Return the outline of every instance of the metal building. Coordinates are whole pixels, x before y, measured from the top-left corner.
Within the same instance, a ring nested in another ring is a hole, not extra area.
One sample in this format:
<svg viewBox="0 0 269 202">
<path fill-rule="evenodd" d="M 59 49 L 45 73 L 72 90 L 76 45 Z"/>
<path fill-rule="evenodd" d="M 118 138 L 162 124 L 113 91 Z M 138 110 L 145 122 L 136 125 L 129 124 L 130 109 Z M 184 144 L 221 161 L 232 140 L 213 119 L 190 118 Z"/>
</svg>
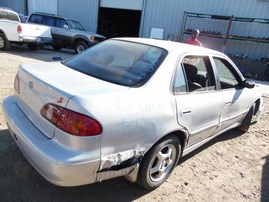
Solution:
<svg viewBox="0 0 269 202">
<path fill-rule="evenodd" d="M 17 11 L 28 15 L 35 11 L 52 13 L 64 16 L 80 21 L 87 30 L 100 33 L 108 37 L 123 36 L 130 36 L 159 38 L 165 40 L 184 41 L 188 36 L 188 30 L 197 28 L 207 33 L 220 33 L 222 37 L 213 37 L 206 34 L 199 36 L 203 46 L 223 51 L 235 58 L 253 60 L 261 60 L 269 58 L 269 0 L 168 0 L 45 0 L 0 0 L 0 6 L 10 7 Z M 233 16 L 235 17 L 230 28 L 228 18 L 215 18 L 215 16 Z M 185 19 L 187 12 L 198 14 Z M 200 17 L 207 13 L 208 17 Z M 236 19 L 242 19 L 238 21 Z"/>
</svg>

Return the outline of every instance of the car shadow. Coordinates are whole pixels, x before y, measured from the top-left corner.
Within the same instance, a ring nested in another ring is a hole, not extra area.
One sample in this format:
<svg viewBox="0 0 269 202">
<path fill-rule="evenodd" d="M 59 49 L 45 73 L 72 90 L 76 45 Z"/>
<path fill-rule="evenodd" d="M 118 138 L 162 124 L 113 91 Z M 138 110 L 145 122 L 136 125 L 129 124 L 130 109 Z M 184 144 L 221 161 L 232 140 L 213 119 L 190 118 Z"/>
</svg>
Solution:
<svg viewBox="0 0 269 202">
<path fill-rule="evenodd" d="M 23 155 L 13 139 L 9 134 L 8 130 L 2 130 L 0 133 L 0 198 L 3 201 L 37 201 L 41 202 L 54 201 L 63 201 L 67 202 L 76 201 L 118 201 L 116 202 L 125 201 L 133 201 L 151 192 L 143 189 L 134 183 L 131 183 L 122 177 L 104 181 L 99 183 L 75 187 L 60 187 L 52 184 L 45 180 L 30 164 Z M 238 137 L 242 135 L 242 132 L 234 129 L 224 133 L 181 159 L 181 162 L 185 161 L 195 155 L 218 142 L 224 141 Z M 262 189 L 262 196 L 265 202 L 268 198 L 268 191 L 269 187 L 268 183 L 269 167 L 269 157 L 267 156 L 263 172 Z"/>
<path fill-rule="evenodd" d="M 262 177 L 261 186 L 261 202 L 268 202 L 269 200 L 269 155 L 265 157 L 264 156 L 265 162 L 265 163 L 263 167 Z"/>
<path fill-rule="evenodd" d="M 0 197 L 1 201 L 37 201 L 41 202 L 54 201 L 63 201 L 67 202 L 80 201 L 80 202 L 87 201 L 118 201 L 116 202 L 125 201 L 133 201 L 145 195 L 150 192 L 141 188 L 135 183 L 131 183 L 123 177 L 108 180 L 93 184 L 75 187 L 60 187 L 52 184 L 45 180 L 30 164 L 26 159 L 7 130 L 0 130 Z"/>
<path fill-rule="evenodd" d="M 232 129 L 214 138 L 205 144 L 196 149 L 192 152 L 181 158 L 178 164 L 180 164 L 196 155 L 209 147 L 215 144 L 216 143 L 232 139 L 240 136 L 244 134 L 245 133 L 241 131 L 236 129 Z"/>
<path fill-rule="evenodd" d="M 3 52 L 6 53 L 15 55 L 19 56 L 47 62 L 58 61 L 60 57 L 63 60 L 67 59 L 75 55 L 75 54 L 74 50 L 66 49 L 61 49 L 60 51 L 56 51 L 50 46 L 45 46 L 44 48 L 36 50 L 31 50 L 26 46 L 28 45 L 20 45 L 12 44 L 11 48 L 9 51 Z"/>
</svg>

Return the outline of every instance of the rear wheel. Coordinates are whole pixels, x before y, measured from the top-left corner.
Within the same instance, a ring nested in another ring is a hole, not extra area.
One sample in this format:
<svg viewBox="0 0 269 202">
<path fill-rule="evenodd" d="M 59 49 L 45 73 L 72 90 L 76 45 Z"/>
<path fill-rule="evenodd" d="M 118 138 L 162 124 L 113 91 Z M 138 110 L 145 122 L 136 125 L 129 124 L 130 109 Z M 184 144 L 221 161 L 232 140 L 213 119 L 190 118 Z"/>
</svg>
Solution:
<svg viewBox="0 0 269 202">
<path fill-rule="evenodd" d="M 0 33 L 0 50 L 9 50 L 10 48 L 10 43 L 6 37 L 3 33 Z"/>
<path fill-rule="evenodd" d="M 85 43 L 86 42 L 80 41 L 76 43 L 75 46 L 75 51 L 77 54 L 87 49 L 88 47 L 89 46 Z"/>
<path fill-rule="evenodd" d="M 138 178 L 138 182 L 144 189 L 152 190 L 160 186 L 169 176 L 176 165 L 178 161 L 181 151 L 181 147 L 180 142 L 176 136 L 167 136 L 151 149 L 149 151 L 143 158 L 140 167 Z"/>
</svg>

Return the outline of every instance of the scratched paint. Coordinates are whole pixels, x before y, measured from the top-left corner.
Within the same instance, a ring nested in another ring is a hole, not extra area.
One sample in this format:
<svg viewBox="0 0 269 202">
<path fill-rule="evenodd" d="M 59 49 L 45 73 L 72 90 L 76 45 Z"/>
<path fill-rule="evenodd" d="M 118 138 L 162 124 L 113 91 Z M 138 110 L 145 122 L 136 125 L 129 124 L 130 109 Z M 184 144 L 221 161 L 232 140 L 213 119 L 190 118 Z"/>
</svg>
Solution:
<svg viewBox="0 0 269 202">
<path fill-rule="evenodd" d="M 145 152 L 145 148 L 136 148 L 138 149 L 129 150 L 122 152 L 111 154 L 104 156 L 101 159 L 101 163 L 100 170 L 106 169 L 111 167 L 113 166 L 120 165 L 122 162 L 132 158 L 133 157 L 138 157 L 142 156 Z"/>
</svg>

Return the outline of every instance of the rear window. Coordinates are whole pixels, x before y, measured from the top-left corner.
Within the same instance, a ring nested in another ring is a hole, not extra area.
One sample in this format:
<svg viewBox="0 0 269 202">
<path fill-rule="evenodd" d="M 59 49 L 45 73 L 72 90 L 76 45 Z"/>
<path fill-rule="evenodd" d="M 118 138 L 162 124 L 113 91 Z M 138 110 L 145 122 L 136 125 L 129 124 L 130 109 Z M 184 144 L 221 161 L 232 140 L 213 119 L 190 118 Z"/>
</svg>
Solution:
<svg viewBox="0 0 269 202">
<path fill-rule="evenodd" d="M 3 19 L 8 19 L 8 12 L 2 11 L 0 13 L 0 18 Z"/>
<path fill-rule="evenodd" d="M 13 21 L 18 21 L 19 22 L 20 21 L 18 15 L 17 17 L 16 13 L 11 12 L 2 10 L 0 12 L 0 19 L 5 19 Z"/>
<path fill-rule="evenodd" d="M 54 27 L 55 25 L 55 18 L 54 17 L 46 16 L 43 22 L 44 25 L 50 26 Z"/>
<path fill-rule="evenodd" d="M 33 15 L 30 16 L 29 21 L 29 22 L 38 24 L 42 24 L 43 22 L 42 23 L 43 19 L 43 16 L 33 14 Z"/>
<path fill-rule="evenodd" d="M 96 45 L 88 49 L 84 52 L 62 63 L 69 67 L 78 71 L 97 78 L 103 80 L 111 82 L 117 84 L 127 86 L 138 87 L 142 85 L 152 76 L 159 66 L 164 59 L 167 54 L 166 50 L 153 46 L 137 43 L 123 41 L 117 40 L 107 40 Z"/>
<path fill-rule="evenodd" d="M 14 13 L 9 12 L 9 20 L 14 21 L 16 21 L 20 22 L 20 20 L 16 14 Z"/>
</svg>

